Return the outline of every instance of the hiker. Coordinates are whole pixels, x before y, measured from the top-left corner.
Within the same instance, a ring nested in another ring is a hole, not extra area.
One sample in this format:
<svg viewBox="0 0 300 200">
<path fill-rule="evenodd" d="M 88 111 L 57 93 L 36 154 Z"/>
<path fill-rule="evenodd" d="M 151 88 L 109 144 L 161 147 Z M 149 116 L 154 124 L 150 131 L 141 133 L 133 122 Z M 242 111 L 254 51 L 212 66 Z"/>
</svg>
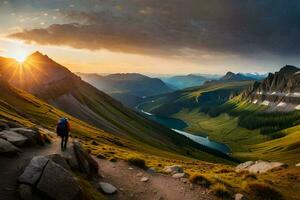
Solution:
<svg viewBox="0 0 300 200">
<path fill-rule="evenodd" d="M 56 129 L 57 135 L 61 137 L 61 149 L 64 150 L 66 149 L 69 135 L 70 127 L 70 125 L 67 118 L 62 118 L 58 121 Z"/>
</svg>

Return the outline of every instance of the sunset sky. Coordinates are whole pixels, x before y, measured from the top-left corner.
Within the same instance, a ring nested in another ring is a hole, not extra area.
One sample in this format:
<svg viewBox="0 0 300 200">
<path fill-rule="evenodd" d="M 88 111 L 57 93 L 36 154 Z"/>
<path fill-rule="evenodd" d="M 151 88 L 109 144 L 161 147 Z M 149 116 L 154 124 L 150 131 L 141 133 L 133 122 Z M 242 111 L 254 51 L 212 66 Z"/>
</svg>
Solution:
<svg viewBox="0 0 300 200">
<path fill-rule="evenodd" d="M 282 1 L 274 0 L 153 0 L 12 0 L 0 0 L 0 56 L 13 57 L 21 57 L 38 50 L 76 72 L 112 73 L 121 72 L 136 72 L 148 74 L 173 74 L 206 73 L 221 74 L 227 71 L 242 72 L 263 72 L 275 71 L 286 64 L 292 64 L 297 66 L 300 62 L 300 2 L 296 0 Z"/>
</svg>

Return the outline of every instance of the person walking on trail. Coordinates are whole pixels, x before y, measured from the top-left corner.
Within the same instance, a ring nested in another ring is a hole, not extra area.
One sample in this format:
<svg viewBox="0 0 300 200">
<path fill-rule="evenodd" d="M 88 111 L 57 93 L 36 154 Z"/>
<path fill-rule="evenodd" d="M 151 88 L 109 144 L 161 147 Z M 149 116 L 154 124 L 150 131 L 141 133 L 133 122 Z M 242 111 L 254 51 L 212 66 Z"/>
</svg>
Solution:
<svg viewBox="0 0 300 200">
<path fill-rule="evenodd" d="M 70 125 L 67 118 L 62 118 L 58 121 L 56 129 L 57 135 L 61 137 L 61 148 L 62 150 L 66 150 L 67 146 L 68 139 L 70 130 Z"/>
</svg>

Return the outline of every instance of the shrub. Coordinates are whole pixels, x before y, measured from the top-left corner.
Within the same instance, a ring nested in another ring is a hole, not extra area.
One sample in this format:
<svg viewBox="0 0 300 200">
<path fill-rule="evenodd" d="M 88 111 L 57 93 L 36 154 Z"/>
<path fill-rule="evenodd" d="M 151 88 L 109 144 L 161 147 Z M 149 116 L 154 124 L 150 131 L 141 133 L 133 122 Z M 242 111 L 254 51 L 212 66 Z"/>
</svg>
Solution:
<svg viewBox="0 0 300 200">
<path fill-rule="evenodd" d="M 214 184 L 211 188 L 212 193 L 218 197 L 223 198 L 229 198 L 231 195 L 230 191 L 228 190 L 224 184 L 218 183 L 216 184 Z"/>
<path fill-rule="evenodd" d="M 249 174 L 245 174 L 243 177 L 244 180 L 250 179 L 255 180 L 257 179 L 257 176 L 253 173 L 247 173 Z"/>
<path fill-rule="evenodd" d="M 204 187 L 209 188 L 211 185 L 211 181 L 204 175 L 199 174 L 195 174 L 190 177 L 190 182 L 196 184 L 200 185 Z"/>
<path fill-rule="evenodd" d="M 254 199 L 261 200 L 282 200 L 283 198 L 280 192 L 278 191 L 274 188 L 268 185 L 268 184 L 256 182 L 249 182 L 251 183 L 247 183 L 246 188 L 245 188 Z"/>
<path fill-rule="evenodd" d="M 134 157 L 132 157 L 127 160 L 131 165 L 132 165 L 136 166 L 140 168 L 145 169 L 147 168 L 145 160 L 140 158 Z"/>
</svg>

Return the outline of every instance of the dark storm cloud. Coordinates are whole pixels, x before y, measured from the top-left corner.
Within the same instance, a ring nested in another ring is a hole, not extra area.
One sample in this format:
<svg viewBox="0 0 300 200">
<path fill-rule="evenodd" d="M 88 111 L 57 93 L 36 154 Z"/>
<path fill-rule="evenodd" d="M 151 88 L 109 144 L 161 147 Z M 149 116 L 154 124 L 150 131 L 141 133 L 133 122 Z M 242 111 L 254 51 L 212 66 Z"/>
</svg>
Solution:
<svg viewBox="0 0 300 200">
<path fill-rule="evenodd" d="M 300 51 L 300 2 L 296 0 L 282 1 L 274 0 L 165 0 L 90 0 L 73 11 L 65 10 L 63 14 L 74 23 L 52 25 L 47 28 L 27 30 L 9 35 L 11 37 L 41 44 L 66 45 L 76 48 L 95 49 L 106 49 L 133 53 L 181 55 L 183 49 L 187 48 L 196 50 L 239 54 L 244 55 L 267 53 L 278 55 L 297 55 Z"/>
</svg>

